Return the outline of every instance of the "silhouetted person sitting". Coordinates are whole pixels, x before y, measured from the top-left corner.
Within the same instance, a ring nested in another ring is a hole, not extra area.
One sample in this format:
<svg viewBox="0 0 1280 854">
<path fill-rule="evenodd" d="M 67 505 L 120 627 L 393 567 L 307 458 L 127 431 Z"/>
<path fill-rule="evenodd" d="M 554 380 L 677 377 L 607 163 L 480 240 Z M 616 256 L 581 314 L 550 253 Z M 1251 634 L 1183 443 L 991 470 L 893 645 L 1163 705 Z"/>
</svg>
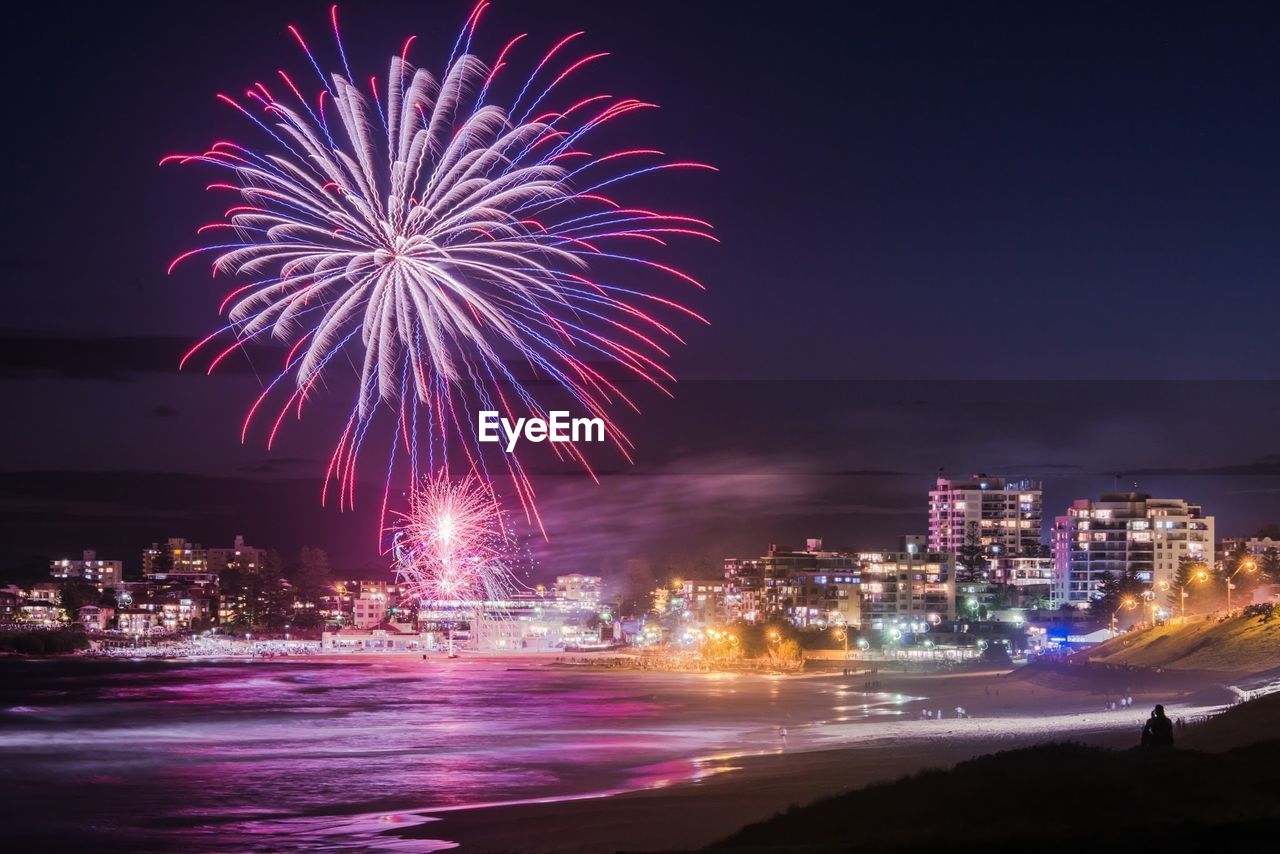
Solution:
<svg viewBox="0 0 1280 854">
<path fill-rule="evenodd" d="M 1172 748 L 1174 743 L 1174 730 L 1172 721 L 1166 717 L 1163 705 L 1156 705 L 1151 715 L 1145 724 L 1142 731 L 1141 744 L 1142 748 Z"/>
</svg>

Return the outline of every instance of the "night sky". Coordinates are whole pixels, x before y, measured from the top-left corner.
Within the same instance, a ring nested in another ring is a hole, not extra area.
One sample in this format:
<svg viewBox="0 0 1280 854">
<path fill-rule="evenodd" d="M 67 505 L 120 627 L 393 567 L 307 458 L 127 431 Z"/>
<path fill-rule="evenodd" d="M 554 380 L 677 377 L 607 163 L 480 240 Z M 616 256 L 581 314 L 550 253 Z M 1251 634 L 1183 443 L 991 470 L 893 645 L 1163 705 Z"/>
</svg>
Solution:
<svg viewBox="0 0 1280 854">
<path fill-rule="evenodd" d="M 577 85 L 657 101 L 663 109 L 629 124 L 631 139 L 722 170 L 659 182 L 653 191 L 716 223 L 719 247 L 681 247 L 679 261 L 710 286 L 688 300 L 713 326 L 683 329 L 691 343 L 675 355 L 676 399 L 639 391 L 644 416 L 623 419 L 638 446 L 635 468 L 610 460 L 600 486 L 550 456 L 532 459 L 551 541 L 537 545 L 543 575 L 608 568 L 629 557 L 715 559 L 819 535 L 832 545 L 881 546 L 924 527 L 926 492 L 938 469 L 1044 478 L 1048 517 L 1074 499 L 1121 486 L 1202 501 L 1228 536 L 1280 519 L 1280 355 L 1274 342 L 1280 299 L 1280 8 L 1239 5 L 944 3 L 842 4 L 495 2 L 476 45 L 486 55 L 526 29 L 542 44 L 583 28 L 585 46 L 614 54 Z M 238 444 L 240 418 L 260 387 L 253 364 L 241 360 L 214 377 L 176 371 L 181 352 L 218 325 L 217 303 L 229 287 L 197 263 L 165 276 L 169 260 L 198 243 L 192 231 L 226 206 L 201 191 L 211 172 L 157 167 L 160 157 L 226 138 L 260 143 L 251 125 L 213 97 L 307 64 L 284 27 L 288 23 L 327 47 L 327 3 L 122 4 L 74 7 L 45 2 L 10 13 L 6 51 L 5 209 L 0 262 L 8 308 L 0 325 L 0 390 L 6 402 L 0 480 L 0 571 L 92 547 L 137 571 L 142 545 L 175 534 L 220 545 L 237 533 L 290 554 L 304 543 L 326 547 L 342 570 L 375 568 L 379 466 L 367 466 L 356 513 L 320 508 L 320 482 L 343 402 L 324 401 L 268 453 L 262 441 Z M 469 9 L 465 2 L 346 3 L 342 24 L 353 67 L 380 76 L 407 34 L 418 34 L 414 59 L 438 69 Z"/>
</svg>

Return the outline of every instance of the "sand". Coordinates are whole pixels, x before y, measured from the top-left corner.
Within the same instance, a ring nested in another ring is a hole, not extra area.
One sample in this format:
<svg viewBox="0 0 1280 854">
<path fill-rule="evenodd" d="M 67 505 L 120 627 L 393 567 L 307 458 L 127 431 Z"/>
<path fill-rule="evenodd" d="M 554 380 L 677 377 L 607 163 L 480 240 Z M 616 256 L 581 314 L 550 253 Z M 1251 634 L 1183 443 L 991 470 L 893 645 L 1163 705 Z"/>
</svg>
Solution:
<svg viewBox="0 0 1280 854">
<path fill-rule="evenodd" d="M 480 806 L 414 814 L 404 826 L 386 831 L 394 839 L 457 841 L 466 851 L 596 852 L 601 851 L 660 851 L 696 848 L 719 840 L 741 827 L 798 804 L 876 782 L 893 780 L 922 769 L 946 767 L 984 753 L 1045 742 L 1069 740 L 1114 747 L 1136 745 L 1141 723 L 1154 703 L 1163 702 L 1173 716 L 1207 714 L 1219 707 L 1180 703 L 1206 684 L 1199 677 L 1176 684 L 1165 678 L 1155 690 L 1133 693 L 1133 708 L 1104 711 L 1107 702 L 1118 697 L 1111 684 L 1094 689 L 1046 687 L 1031 679 L 986 673 L 966 675 L 879 675 L 888 690 L 932 698 L 928 705 L 944 709 L 944 720 L 899 719 L 873 724 L 857 720 L 813 722 L 801 749 L 790 743 L 764 753 L 697 757 L 648 771 L 650 787 L 639 791 L 588 793 L 524 803 Z M 972 718 L 953 718 L 954 706 L 965 706 Z M 857 704 L 861 691 L 849 690 L 850 705 Z M 393 825 L 400 818 L 384 816 Z"/>
</svg>

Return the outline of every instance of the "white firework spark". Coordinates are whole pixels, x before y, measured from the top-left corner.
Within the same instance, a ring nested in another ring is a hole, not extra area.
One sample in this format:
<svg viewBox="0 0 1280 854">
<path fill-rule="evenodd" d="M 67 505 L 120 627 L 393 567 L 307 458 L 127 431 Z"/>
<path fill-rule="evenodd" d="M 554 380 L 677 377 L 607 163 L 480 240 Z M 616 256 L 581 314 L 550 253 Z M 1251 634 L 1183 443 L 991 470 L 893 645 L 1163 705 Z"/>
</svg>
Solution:
<svg viewBox="0 0 1280 854">
<path fill-rule="evenodd" d="M 409 511 L 401 514 L 394 538 L 397 576 L 411 598 L 426 606 L 445 604 L 476 607 L 507 600 L 522 587 L 510 568 L 516 539 L 502 523 L 503 517 L 492 489 L 473 474 L 454 482 L 442 471 L 426 479 L 411 493 Z"/>
<path fill-rule="evenodd" d="M 662 152 L 642 147 L 596 154 L 585 147 L 603 124 L 655 105 L 600 93 L 551 109 L 558 87 L 575 71 L 606 56 L 597 52 L 571 62 L 561 58 L 579 32 L 553 46 L 505 107 L 490 102 L 524 36 L 512 39 L 489 65 L 469 50 L 484 3 L 474 9 L 442 77 L 408 63 L 409 43 L 391 61 L 386 85 L 356 86 L 342 54 L 343 74 L 326 75 L 297 30 L 291 27 L 324 85 L 313 101 L 281 70 L 282 99 L 257 82 L 242 101 L 220 95 L 268 133 L 273 143 L 263 151 L 224 141 L 197 155 L 176 155 L 168 160 L 211 164 L 231 171 L 237 181 L 210 187 L 238 193 L 240 202 L 200 232 L 226 230 L 234 239 L 183 254 L 214 251 L 213 272 L 246 280 L 223 301 L 229 322 L 185 356 L 225 333 L 236 340 L 212 360 L 209 370 L 246 342 L 269 337 L 290 347 L 282 369 L 250 409 L 241 439 L 262 402 L 278 387 L 289 393 L 269 434 L 269 447 L 286 413 L 301 406 L 340 353 L 357 368 L 359 391 L 325 478 L 339 484 L 340 502 L 354 498 L 355 460 L 371 418 L 383 402 L 398 410 L 397 431 L 418 472 L 418 410 L 423 409 L 428 448 L 444 447 L 446 432 L 475 443 L 457 412 L 460 400 L 515 416 L 547 417 L 548 406 L 512 370 L 513 361 L 551 382 L 591 415 L 604 419 L 611 442 L 629 459 L 629 443 L 608 412 L 617 401 L 635 406 L 601 367 L 608 364 L 666 391 L 675 378 L 662 364 L 678 334 L 660 314 L 702 317 L 647 283 L 656 276 L 676 285 L 702 285 L 681 270 L 635 253 L 629 246 L 665 247 L 674 236 L 715 240 L 705 220 L 625 205 L 610 195 L 624 180 L 671 168 L 711 168 L 699 163 L 666 161 Z M 533 492 L 518 458 L 504 459 L 528 508 Z M 644 283 L 617 284 L 618 272 L 644 273 Z M 582 451 L 570 445 L 566 453 L 586 466 Z"/>
</svg>

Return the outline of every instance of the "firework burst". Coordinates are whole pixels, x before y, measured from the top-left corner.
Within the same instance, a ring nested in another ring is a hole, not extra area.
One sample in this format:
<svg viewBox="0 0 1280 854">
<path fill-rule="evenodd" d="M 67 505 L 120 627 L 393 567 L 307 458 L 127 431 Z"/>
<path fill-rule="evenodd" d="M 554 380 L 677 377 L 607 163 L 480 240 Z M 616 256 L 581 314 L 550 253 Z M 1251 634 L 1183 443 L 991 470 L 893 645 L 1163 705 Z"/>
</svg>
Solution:
<svg viewBox="0 0 1280 854">
<path fill-rule="evenodd" d="M 203 226 L 199 233 L 225 237 L 179 256 L 169 270 L 196 253 L 213 253 L 212 273 L 240 280 L 221 304 L 228 323 L 191 349 L 182 365 L 221 337 L 227 340 L 208 357 L 208 372 L 250 342 L 273 340 L 288 353 L 244 418 L 241 441 L 264 410 L 268 448 L 290 414 L 300 419 L 303 407 L 334 371 L 349 371 L 357 381 L 353 405 L 328 465 L 324 495 L 334 486 L 340 507 L 354 502 L 357 456 L 379 411 L 396 437 L 387 466 L 389 485 L 398 447 L 407 456 L 410 479 L 465 454 L 466 468 L 491 482 L 469 412 L 494 409 L 509 418 L 548 416 L 548 389 L 606 425 L 608 440 L 630 461 L 630 443 L 610 413 L 619 405 L 637 409 L 619 379 L 640 380 L 668 393 L 674 377 L 664 365 L 673 343 L 683 343 L 674 320 L 703 318 L 680 302 L 678 289 L 703 287 L 690 275 L 650 255 L 677 239 L 714 240 L 709 222 L 693 217 L 629 205 L 616 195 L 634 179 L 669 169 L 710 169 L 703 164 L 671 160 L 655 148 L 597 148 L 600 128 L 655 107 L 651 103 L 599 93 L 561 97 L 582 69 L 603 60 L 605 53 L 571 54 L 583 32 L 570 34 L 542 53 L 526 54 L 525 34 L 514 37 L 487 60 L 471 47 L 486 1 L 474 8 L 440 77 L 410 63 L 411 38 L 390 61 L 387 79 L 356 82 L 346 62 L 334 8 L 331 21 L 343 72 L 328 74 L 297 28 L 289 27 L 320 81 L 313 94 L 283 70 L 274 81 L 256 83 L 240 97 L 218 96 L 256 124 L 266 142 L 262 147 L 220 140 L 201 153 L 163 159 L 223 168 L 232 180 L 208 186 L 238 196 L 220 221 Z M 506 453 L 501 458 L 523 507 L 535 517 L 533 490 L 521 459 Z M 581 447 L 556 445 L 555 452 L 590 469 Z M 522 56 L 532 73 L 516 78 L 511 69 Z"/>
<path fill-rule="evenodd" d="M 504 519 L 492 488 L 474 474 L 452 481 L 444 470 L 424 479 L 411 493 L 408 512 L 400 513 L 393 540 L 398 580 L 407 586 L 407 595 L 421 604 L 481 607 L 486 603 L 507 601 L 522 587 L 511 569 L 516 542 Z"/>
</svg>

